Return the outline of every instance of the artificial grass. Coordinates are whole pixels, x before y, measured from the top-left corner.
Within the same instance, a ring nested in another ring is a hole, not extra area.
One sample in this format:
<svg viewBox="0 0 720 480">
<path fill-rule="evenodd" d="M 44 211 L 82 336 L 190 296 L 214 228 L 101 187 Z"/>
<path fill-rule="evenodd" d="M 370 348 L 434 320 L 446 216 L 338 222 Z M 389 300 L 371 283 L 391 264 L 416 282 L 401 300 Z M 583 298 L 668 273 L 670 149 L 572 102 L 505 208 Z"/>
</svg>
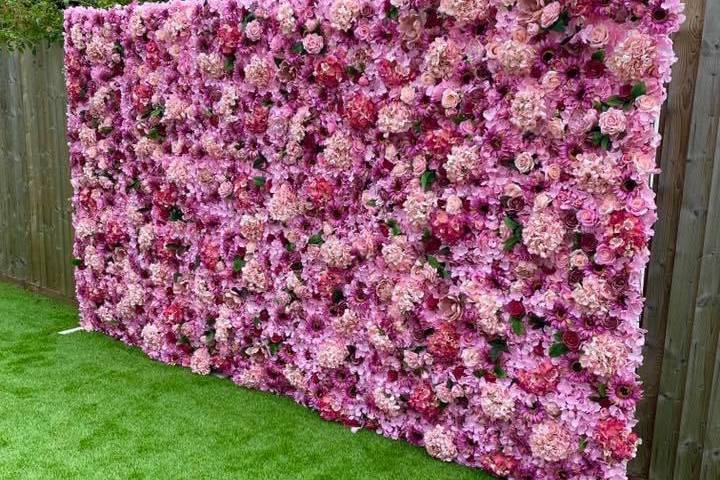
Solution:
<svg viewBox="0 0 720 480">
<path fill-rule="evenodd" d="M 100 334 L 83 332 L 62 336 L 56 332 L 78 325 L 77 313 L 74 308 L 0 282 L 0 479 L 160 479 L 274 479 L 349 479 L 392 479 L 435 480 L 492 479 L 483 472 L 433 460 L 420 448 L 363 430 L 355 434 L 338 424 L 323 421 L 316 413 L 297 405 L 288 398 L 239 388 L 227 379 L 192 374 L 189 370 L 160 364 L 147 358 L 142 352 Z"/>
</svg>

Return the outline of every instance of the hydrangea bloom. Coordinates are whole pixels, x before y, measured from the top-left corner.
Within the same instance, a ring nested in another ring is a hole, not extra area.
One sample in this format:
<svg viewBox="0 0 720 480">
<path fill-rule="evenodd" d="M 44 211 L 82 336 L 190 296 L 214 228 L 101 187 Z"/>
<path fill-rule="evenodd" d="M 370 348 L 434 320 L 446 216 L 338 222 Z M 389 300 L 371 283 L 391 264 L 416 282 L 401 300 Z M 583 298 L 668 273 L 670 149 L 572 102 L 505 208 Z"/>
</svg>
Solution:
<svg viewBox="0 0 720 480">
<path fill-rule="evenodd" d="M 482 468 L 509 479 L 590 478 L 619 480 L 637 445 L 634 411 L 641 392 L 636 374 L 643 338 L 638 322 L 642 304 L 640 283 L 655 215 L 654 197 L 646 182 L 659 140 L 654 131 L 674 58 L 669 37 L 684 19 L 679 0 L 292 0 L 178 0 L 109 10 L 67 9 L 66 64 L 78 293 L 83 327 L 112 335 L 163 362 L 183 365 L 200 374 L 224 373 L 239 385 L 288 395 L 329 419 L 419 444 L 437 458 Z"/>
</svg>

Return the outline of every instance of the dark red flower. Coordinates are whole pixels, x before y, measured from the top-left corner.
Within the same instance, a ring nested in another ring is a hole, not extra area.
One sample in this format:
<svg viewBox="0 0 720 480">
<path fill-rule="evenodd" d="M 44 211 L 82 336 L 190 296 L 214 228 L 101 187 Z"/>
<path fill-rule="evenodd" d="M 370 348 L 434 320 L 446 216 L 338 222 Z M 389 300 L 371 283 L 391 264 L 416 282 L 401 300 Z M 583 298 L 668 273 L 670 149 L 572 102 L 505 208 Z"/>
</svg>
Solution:
<svg viewBox="0 0 720 480">
<path fill-rule="evenodd" d="M 526 311 L 524 306 L 521 301 L 513 300 L 507 304 L 505 308 L 509 315 L 513 317 L 521 317 L 525 315 Z"/>
<path fill-rule="evenodd" d="M 458 336 L 451 324 L 445 323 L 438 328 L 428 339 L 428 350 L 437 360 L 452 361 L 457 357 L 459 350 Z"/>
<path fill-rule="evenodd" d="M 433 391 L 431 386 L 427 383 L 423 382 L 415 385 L 412 389 L 409 396 L 408 404 L 411 408 L 427 418 L 433 418 L 439 413 L 438 402 Z"/>
<path fill-rule="evenodd" d="M 570 330 L 566 330 L 562 335 L 562 340 L 563 344 L 571 350 L 575 351 L 579 349 L 581 342 L 579 335 L 575 332 Z"/>
<path fill-rule="evenodd" d="M 234 25 L 224 24 L 219 27 L 217 33 L 216 37 L 222 52 L 227 55 L 233 52 L 241 40 L 241 31 Z"/>
<path fill-rule="evenodd" d="M 431 221 L 432 233 L 447 244 L 455 244 L 465 235 L 467 223 L 464 216 L 459 214 L 453 215 L 448 214 L 444 211 L 440 211 L 432 216 Z"/>
<path fill-rule="evenodd" d="M 348 100 L 344 106 L 344 116 L 348 123 L 353 127 L 360 130 L 364 130 L 375 124 L 377 116 L 377 111 L 376 107 L 370 98 L 362 93 L 358 93 Z"/>
<path fill-rule="evenodd" d="M 345 66 L 342 61 L 333 55 L 328 55 L 323 59 L 316 63 L 314 73 L 316 81 L 321 85 L 328 87 L 335 87 L 343 81 L 345 77 Z"/>
<path fill-rule="evenodd" d="M 580 237 L 580 248 L 586 253 L 592 253 L 596 250 L 598 243 L 597 239 L 593 234 L 587 233 L 583 233 Z"/>
<path fill-rule="evenodd" d="M 250 132 L 258 134 L 265 132 L 268 125 L 268 117 L 269 113 L 267 108 L 261 105 L 255 105 L 246 115 L 244 121 L 245 128 Z"/>
</svg>

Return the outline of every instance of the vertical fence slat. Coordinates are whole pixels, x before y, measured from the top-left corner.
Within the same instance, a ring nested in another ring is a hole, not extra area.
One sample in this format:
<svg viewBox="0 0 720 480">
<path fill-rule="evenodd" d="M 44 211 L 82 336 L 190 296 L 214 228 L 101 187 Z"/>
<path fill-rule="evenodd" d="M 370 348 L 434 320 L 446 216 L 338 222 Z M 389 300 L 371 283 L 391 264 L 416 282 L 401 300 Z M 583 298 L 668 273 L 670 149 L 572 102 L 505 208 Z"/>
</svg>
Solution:
<svg viewBox="0 0 720 480">
<path fill-rule="evenodd" d="M 10 160 L 7 165 L 6 186 L 13 203 L 8 211 L 11 235 L 8 247 L 10 258 L 10 265 L 9 276 L 24 281 L 28 280 L 30 258 L 27 240 L 29 238 L 27 181 L 27 177 L 25 169 L 26 145 L 23 127 L 25 123 L 23 105 L 20 57 L 12 54 L 9 58 L 9 75 L 7 88 L 10 111 L 8 119 L 11 126 L 9 140 Z"/>
<path fill-rule="evenodd" d="M 695 90 L 681 209 L 677 230 L 680 234 L 677 238 L 668 312 L 668 321 L 656 413 L 653 444 L 649 478 L 661 480 L 673 477 L 677 454 L 680 419 L 683 411 L 687 365 L 700 272 L 712 172 L 720 111 L 720 102 L 715 101 L 720 95 L 720 49 L 720 4 L 711 0 L 706 5 L 700 60 Z"/>
<path fill-rule="evenodd" d="M 702 466 L 700 479 L 716 479 L 720 478 L 720 342 L 717 346 L 714 369 L 714 376 L 712 382 L 712 393 L 710 398 L 704 449 L 703 454 Z"/>
<path fill-rule="evenodd" d="M 695 79 L 697 75 L 705 5 L 705 0 L 686 3 L 686 13 L 687 19 L 674 39 L 674 47 L 679 61 L 673 66 L 673 80 L 668 89 L 668 97 L 661 124 L 662 145 L 658 153 L 658 163 L 662 171 L 656 183 L 659 218 L 652 243 L 652 256 L 647 270 L 646 291 L 646 300 L 643 318 L 643 326 L 647 331 L 644 351 L 644 362 L 638 372 L 642 378 L 645 394 L 639 406 L 637 432 L 644 441 L 629 468 L 630 474 L 640 478 L 648 478 L 658 389 L 666 332 L 668 305 L 673 268 L 677 230 L 685 171 L 685 159 L 687 155 L 690 121 L 695 90 Z"/>
<path fill-rule="evenodd" d="M 692 335 L 679 435 L 679 439 L 675 469 L 675 478 L 698 478 L 702 467 L 704 442 L 713 380 L 716 354 L 718 347 L 718 334 L 720 330 L 720 140 L 720 131 L 717 131 L 715 155 L 705 232 L 705 234 L 695 306 L 694 320 L 692 326 Z"/>
<path fill-rule="evenodd" d="M 9 91 L 9 60 L 8 55 L 0 55 L 0 82 L 3 86 L 3 89 L 0 93 L 0 168 L 7 173 L 8 166 L 11 161 L 11 153 L 8 136 L 11 128 L 10 121 L 10 111 L 8 89 Z M 0 243 L 0 273 L 5 273 L 10 271 L 10 252 L 8 247 L 10 243 L 11 233 L 9 220 L 10 198 L 10 193 L 6 184 L 8 175 L 0 175 Z"/>
</svg>

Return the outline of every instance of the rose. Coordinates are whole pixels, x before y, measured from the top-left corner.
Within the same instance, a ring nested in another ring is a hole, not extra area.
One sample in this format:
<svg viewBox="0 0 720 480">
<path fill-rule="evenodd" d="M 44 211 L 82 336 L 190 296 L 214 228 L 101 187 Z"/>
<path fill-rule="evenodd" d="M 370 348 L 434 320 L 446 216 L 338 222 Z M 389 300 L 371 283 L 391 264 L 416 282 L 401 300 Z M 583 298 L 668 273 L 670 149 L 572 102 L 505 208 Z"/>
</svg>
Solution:
<svg viewBox="0 0 720 480">
<path fill-rule="evenodd" d="M 626 127 L 626 118 L 623 111 L 615 108 L 611 108 L 599 115 L 599 125 L 602 133 L 608 135 L 616 135 L 625 131 Z"/>
<path fill-rule="evenodd" d="M 587 255 L 581 250 L 575 250 L 570 254 L 569 263 L 571 267 L 576 268 L 581 268 L 586 267 L 589 261 Z"/>
<path fill-rule="evenodd" d="M 579 349 L 581 342 L 579 335 L 575 331 L 565 330 L 562 335 L 562 343 L 569 349 L 575 351 Z"/>
<path fill-rule="evenodd" d="M 562 85 L 563 81 L 560 74 L 554 70 L 550 70 L 543 76 L 542 81 L 542 86 L 548 90 L 552 91 L 558 88 Z"/>
<path fill-rule="evenodd" d="M 460 102 L 460 94 L 456 90 L 448 88 L 443 91 L 441 101 L 442 106 L 447 109 L 453 109 L 457 107 Z"/>
<path fill-rule="evenodd" d="M 416 94 L 414 87 L 410 85 L 406 85 L 401 89 L 400 96 L 401 101 L 407 104 L 411 104 L 414 102 Z"/>
<path fill-rule="evenodd" d="M 561 7 L 560 3 L 556 1 L 549 4 L 544 7 L 541 12 L 540 21 L 540 26 L 543 28 L 548 28 L 555 23 L 558 19 L 560 15 L 561 11 Z"/>
<path fill-rule="evenodd" d="M 245 31 L 245 35 L 249 40 L 254 42 L 260 40 L 263 34 L 263 30 L 262 26 L 259 21 L 253 20 L 247 24 Z"/>
<path fill-rule="evenodd" d="M 598 219 L 598 215 L 595 209 L 582 209 L 577 212 L 577 219 L 580 224 L 585 227 L 592 227 L 597 223 Z"/>
<path fill-rule="evenodd" d="M 361 23 L 356 26 L 354 30 L 354 35 L 357 39 L 362 41 L 366 40 L 370 37 L 371 33 L 370 26 L 366 23 Z"/>
<path fill-rule="evenodd" d="M 640 196 L 634 196 L 626 202 L 626 210 L 630 213 L 634 215 L 639 216 L 643 215 L 648 212 L 648 207 L 645 199 Z"/>
<path fill-rule="evenodd" d="M 640 111 L 648 113 L 656 113 L 659 109 L 661 102 L 659 99 L 652 95 L 640 95 L 635 101 L 635 105 Z"/>
<path fill-rule="evenodd" d="M 610 35 L 608 28 L 604 24 L 591 25 L 586 26 L 580 33 L 580 38 L 593 49 L 601 49 L 609 43 Z"/>
<path fill-rule="evenodd" d="M 446 212 L 452 215 L 459 213 L 462 209 L 463 205 L 462 201 L 457 195 L 452 195 L 447 199 L 446 208 L 445 207 Z"/>
<path fill-rule="evenodd" d="M 522 173 L 526 173 L 530 171 L 534 168 L 535 164 L 534 160 L 533 155 L 528 152 L 522 152 L 516 156 L 514 163 L 515 167 Z"/>
<path fill-rule="evenodd" d="M 324 40 L 322 36 L 314 33 L 304 36 L 302 43 L 304 48 L 307 53 L 312 54 L 317 54 L 321 52 L 324 45 Z"/>
<path fill-rule="evenodd" d="M 505 308 L 507 313 L 512 317 L 521 317 L 525 315 L 526 311 L 524 306 L 522 302 L 515 300 L 508 302 Z"/>
<path fill-rule="evenodd" d="M 595 264 L 602 265 L 607 265 L 612 264 L 615 259 L 615 254 L 612 249 L 605 245 L 601 245 L 597 247 L 594 257 Z"/>
</svg>

